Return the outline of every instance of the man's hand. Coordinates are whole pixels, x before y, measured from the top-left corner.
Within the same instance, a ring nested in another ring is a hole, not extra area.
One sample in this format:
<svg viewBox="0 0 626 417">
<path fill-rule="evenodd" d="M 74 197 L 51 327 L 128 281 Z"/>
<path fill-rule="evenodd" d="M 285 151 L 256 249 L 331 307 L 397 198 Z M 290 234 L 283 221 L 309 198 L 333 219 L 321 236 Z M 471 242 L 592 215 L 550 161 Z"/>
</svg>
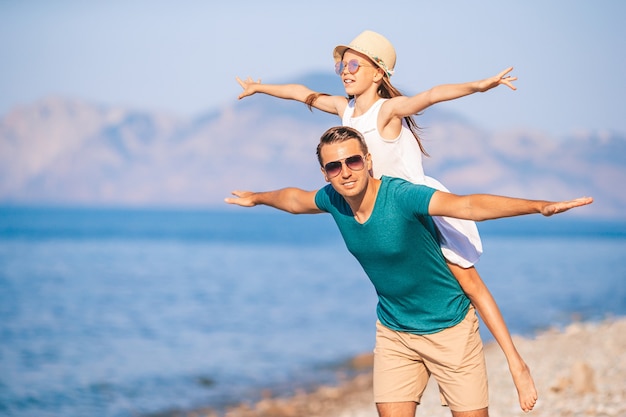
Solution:
<svg viewBox="0 0 626 417">
<path fill-rule="evenodd" d="M 542 207 L 541 214 L 545 216 L 550 216 L 554 214 L 561 213 L 573 208 L 590 204 L 593 202 L 593 198 L 589 197 L 581 197 L 573 200 L 562 202 L 549 203 Z"/>
<path fill-rule="evenodd" d="M 253 207 L 257 205 L 253 198 L 256 193 L 249 191 L 241 191 L 237 190 L 232 192 L 232 193 L 236 198 L 233 197 L 225 198 L 225 202 L 229 204 L 233 204 L 238 205 L 245 207 Z"/>
</svg>

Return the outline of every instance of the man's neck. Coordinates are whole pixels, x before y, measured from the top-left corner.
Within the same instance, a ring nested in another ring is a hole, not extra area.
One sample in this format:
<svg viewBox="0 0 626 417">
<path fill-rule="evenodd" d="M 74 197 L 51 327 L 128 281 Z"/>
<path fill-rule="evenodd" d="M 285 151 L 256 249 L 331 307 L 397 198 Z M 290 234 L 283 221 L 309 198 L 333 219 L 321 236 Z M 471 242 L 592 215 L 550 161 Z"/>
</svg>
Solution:
<svg viewBox="0 0 626 417">
<path fill-rule="evenodd" d="M 358 196 L 350 198 L 345 198 L 352 211 L 355 219 L 357 222 L 363 224 L 369 219 L 375 206 L 376 200 L 381 183 L 381 180 L 370 178 L 367 187 L 363 193 Z"/>
</svg>

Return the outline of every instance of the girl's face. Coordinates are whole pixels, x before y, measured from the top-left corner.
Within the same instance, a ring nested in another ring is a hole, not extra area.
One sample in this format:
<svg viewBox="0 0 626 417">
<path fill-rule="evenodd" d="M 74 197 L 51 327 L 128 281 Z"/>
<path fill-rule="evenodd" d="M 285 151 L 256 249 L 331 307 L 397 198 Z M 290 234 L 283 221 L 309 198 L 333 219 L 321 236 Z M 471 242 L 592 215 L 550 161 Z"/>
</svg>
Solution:
<svg viewBox="0 0 626 417">
<path fill-rule="evenodd" d="M 347 49 L 342 60 L 336 67 L 342 80 L 346 93 L 352 96 L 357 96 L 362 94 L 369 89 L 372 88 L 376 91 L 378 87 L 378 83 L 382 78 L 382 71 L 365 55 L 350 49 Z"/>
</svg>

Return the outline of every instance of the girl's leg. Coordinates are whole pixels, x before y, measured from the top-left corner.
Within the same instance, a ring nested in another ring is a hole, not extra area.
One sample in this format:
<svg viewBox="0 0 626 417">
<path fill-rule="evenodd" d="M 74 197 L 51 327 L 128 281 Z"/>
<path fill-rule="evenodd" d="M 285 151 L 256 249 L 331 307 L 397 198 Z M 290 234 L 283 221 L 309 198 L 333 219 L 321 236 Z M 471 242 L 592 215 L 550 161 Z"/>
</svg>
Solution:
<svg viewBox="0 0 626 417">
<path fill-rule="evenodd" d="M 537 393 L 534 382 L 528 367 L 517 350 L 495 300 L 482 280 L 475 267 L 464 268 L 451 263 L 447 263 L 450 269 L 471 301 L 478 313 L 505 355 L 518 394 L 520 406 L 524 412 L 532 411 L 537 399 Z"/>
</svg>

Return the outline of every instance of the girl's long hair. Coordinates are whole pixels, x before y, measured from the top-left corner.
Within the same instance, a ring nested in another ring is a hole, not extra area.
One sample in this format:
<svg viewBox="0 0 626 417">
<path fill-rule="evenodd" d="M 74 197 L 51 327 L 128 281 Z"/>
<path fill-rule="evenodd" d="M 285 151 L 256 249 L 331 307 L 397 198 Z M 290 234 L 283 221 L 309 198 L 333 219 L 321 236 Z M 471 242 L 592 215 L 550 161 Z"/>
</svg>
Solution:
<svg viewBox="0 0 626 417">
<path fill-rule="evenodd" d="M 378 89 L 378 95 L 383 98 L 391 98 L 404 95 L 391 84 L 389 77 L 385 74 Z M 424 147 L 419 136 L 420 129 L 413 116 L 407 116 L 403 118 L 409 129 L 415 138 L 421 151 L 425 156 L 429 156 Z M 312 93 L 306 98 L 305 103 L 311 112 L 312 111 L 314 102 L 321 96 L 327 96 L 330 94 L 322 93 Z M 348 96 L 350 101 L 354 96 Z"/>
<path fill-rule="evenodd" d="M 380 97 L 385 98 L 391 98 L 401 96 L 403 95 L 399 90 L 392 85 L 388 76 L 384 75 L 381 83 L 378 89 L 378 93 Z M 419 136 L 420 129 L 412 115 L 404 117 L 404 121 L 406 122 L 409 129 L 415 138 L 421 151 L 425 156 L 429 156 L 424 147 Z"/>
</svg>

